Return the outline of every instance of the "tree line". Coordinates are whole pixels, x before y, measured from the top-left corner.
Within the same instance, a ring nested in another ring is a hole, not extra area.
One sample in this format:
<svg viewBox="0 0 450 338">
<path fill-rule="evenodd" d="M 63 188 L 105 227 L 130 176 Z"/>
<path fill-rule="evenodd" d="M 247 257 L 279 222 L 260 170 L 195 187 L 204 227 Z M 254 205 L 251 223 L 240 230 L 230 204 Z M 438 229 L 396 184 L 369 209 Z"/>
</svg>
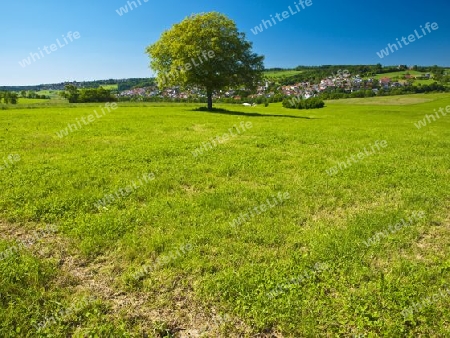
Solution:
<svg viewBox="0 0 450 338">
<path fill-rule="evenodd" d="M 35 93 L 37 92 L 31 91 L 27 91 L 23 90 L 20 92 L 20 96 L 23 98 L 36 99 L 50 99 L 50 96 L 47 96 L 43 94 L 42 95 Z"/>
</svg>

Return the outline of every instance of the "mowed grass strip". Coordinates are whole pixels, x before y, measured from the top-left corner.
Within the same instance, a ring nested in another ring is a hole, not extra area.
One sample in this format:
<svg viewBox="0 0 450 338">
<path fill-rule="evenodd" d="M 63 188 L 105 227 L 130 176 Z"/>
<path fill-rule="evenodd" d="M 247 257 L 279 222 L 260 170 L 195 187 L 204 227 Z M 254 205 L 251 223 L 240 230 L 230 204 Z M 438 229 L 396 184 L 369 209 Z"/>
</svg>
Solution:
<svg viewBox="0 0 450 338">
<path fill-rule="evenodd" d="M 443 117 L 419 130 L 413 125 L 435 109 L 450 104 L 448 94 L 396 96 L 389 105 L 386 98 L 369 99 L 364 105 L 329 101 L 325 109 L 309 111 L 286 110 L 276 103 L 267 107 L 217 106 L 229 110 L 213 113 L 195 111 L 196 105 L 124 105 L 61 139 L 56 132 L 99 109 L 98 105 L 67 106 L 1 111 L 0 158 L 19 153 L 22 159 L 0 173 L 0 218 L 16 223 L 31 222 L 57 225 L 62 235 L 72 239 L 88 262 L 107 255 L 114 287 L 125 292 L 146 292 L 152 294 L 156 305 L 171 306 L 170 300 L 180 298 L 183 289 L 204 306 L 218 309 L 236 320 L 241 320 L 256 333 L 275 332 L 288 336 L 306 336 L 332 334 L 417 335 L 448 335 L 449 297 L 416 312 L 412 318 L 404 318 L 401 311 L 444 287 L 450 274 L 448 218 L 450 118 Z M 389 145 L 331 176 L 326 171 L 383 139 Z M 251 122 L 253 127 L 195 157 L 192 152 L 203 144 L 236 128 L 242 122 Z M 363 242 L 416 212 L 423 210 L 425 217 L 382 238 L 368 248 Z M 127 193 L 120 193 L 145 173 L 154 173 L 156 178 Z M 231 225 L 233 220 L 252 210 L 254 214 L 236 228 Z M 94 205 L 106 195 L 115 193 L 115 199 L 100 209 Z M 289 198 L 272 207 L 268 205 L 280 193 L 289 193 Z M 142 279 L 133 279 L 134 274 L 145 266 L 152 267 Z M 224 335 L 237 335 L 232 326 L 224 322 Z M 192 244 L 192 250 L 180 255 L 179 247 Z M 326 264 L 327 270 L 315 271 L 316 264 Z M 272 298 L 269 293 L 277 288 L 282 291 Z M 125 321 L 127 330 L 133 331 L 133 323 Z"/>
</svg>

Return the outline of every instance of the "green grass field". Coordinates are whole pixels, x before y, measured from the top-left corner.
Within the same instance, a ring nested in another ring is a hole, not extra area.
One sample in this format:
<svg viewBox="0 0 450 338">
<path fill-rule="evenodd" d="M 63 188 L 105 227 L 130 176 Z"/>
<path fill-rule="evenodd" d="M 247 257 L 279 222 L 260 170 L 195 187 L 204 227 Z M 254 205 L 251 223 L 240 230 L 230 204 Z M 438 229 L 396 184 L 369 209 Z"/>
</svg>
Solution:
<svg viewBox="0 0 450 338">
<path fill-rule="evenodd" d="M 332 104 L 351 105 L 362 105 L 385 106 L 410 105 L 426 103 L 435 101 L 435 96 L 433 95 L 423 94 L 425 95 L 409 95 L 389 96 L 385 96 L 369 98 L 354 98 L 346 99 L 332 100 L 328 101 L 328 104 Z"/>
<path fill-rule="evenodd" d="M 422 80 L 416 79 L 415 81 L 414 79 L 413 85 L 417 85 L 416 86 L 420 84 L 423 85 L 429 85 L 434 83 L 438 81 L 431 79 L 426 80 Z"/>
<path fill-rule="evenodd" d="M 18 104 L 23 105 L 33 105 L 45 103 L 47 103 L 50 101 L 47 99 L 36 99 L 24 98 L 20 97 L 18 100 Z"/>
<path fill-rule="evenodd" d="M 55 98 L 59 98 L 60 97 L 59 94 L 61 91 L 55 90 L 42 90 L 37 92 L 38 95 L 43 95 L 48 96 L 53 99 Z"/>
<path fill-rule="evenodd" d="M 427 74 L 422 72 L 411 70 L 406 70 L 404 71 L 392 72 L 390 73 L 378 74 L 373 78 L 380 79 L 386 77 L 392 78 L 395 77 L 401 77 L 407 74 L 408 74 L 415 76 L 419 76 Z"/>
<path fill-rule="evenodd" d="M 94 105 L 67 105 L 0 110 L 0 278 L 0 337 L 210 337 L 309 337 L 328 336 L 441 337 L 450 336 L 450 169 L 450 116 L 442 117 L 420 129 L 414 125 L 437 108 L 450 105 L 448 93 L 329 101 L 324 109 L 306 111 L 283 109 L 279 103 L 264 107 L 217 105 L 224 110 L 211 113 L 194 110 L 199 105 L 141 104 L 120 104 L 114 111 Z M 220 134 L 220 143 L 211 140 Z"/>
<path fill-rule="evenodd" d="M 62 105 L 69 106 L 66 99 L 59 97 L 53 97 L 50 99 L 33 99 L 18 97 L 18 103 L 14 105 L 8 105 L 0 102 L 0 110 L 14 110 L 21 109 L 38 108 L 55 107 L 59 108 Z"/>
<path fill-rule="evenodd" d="M 407 81 L 401 78 L 405 75 L 408 74 L 415 76 L 419 76 L 427 74 L 425 73 L 412 70 L 408 70 L 406 71 L 402 71 L 389 73 L 381 74 L 376 75 L 374 78 L 379 80 L 379 79 L 387 77 L 392 79 L 393 78 L 398 78 L 400 82 L 402 82 Z M 432 79 L 414 79 L 413 85 L 420 85 L 418 84 L 424 85 L 428 85 L 432 84 L 437 81 L 435 80 L 431 78 Z"/>
<path fill-rule="evenodd" d="M 101 85 L 102 88 L 106 90 L 118 90 L 118 84 L 113 84 L 109 85 Z"/>
<path fill-rule="evenodd" d="M 302 73 L 302 71 L 292 70 L 283 70 L 281 71 L 268 71 L 264 72 L 264 76 L 271 80 L 275 80 L 280 78 L 293 76 Z"/>
</svg>

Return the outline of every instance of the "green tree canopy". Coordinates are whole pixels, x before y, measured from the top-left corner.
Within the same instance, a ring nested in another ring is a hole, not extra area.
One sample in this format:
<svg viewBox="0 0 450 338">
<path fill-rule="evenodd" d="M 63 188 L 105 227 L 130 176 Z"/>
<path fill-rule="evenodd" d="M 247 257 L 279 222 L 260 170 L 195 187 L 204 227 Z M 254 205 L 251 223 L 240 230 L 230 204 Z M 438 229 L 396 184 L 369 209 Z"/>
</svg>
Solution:
<svg viewBox="0 0 450 338">
<path fill-rule="evenodd" d="M 264 57 L 252 52 L 252 44 L 245 39 L 245 34 L 238 31 L 235 23 L 224 15 L 216 12 L 209 12 L 190 16 L 163 33 L 158 41 L 145 49 L 151 60 L 150 67 L 157 72 L 158 85 L 162 88 L 177 85 L 184 87 L 195 86 L 202 87 L 206 90 L 208 101 L 208 109 L 212 110 L 212 96 L 214 91 L 233 87 L 244 86 L 248 89 L 253 89 L 262 78 L 263 64 Z"/>
<path fill-rule="evenodd" d="M 7 91 L 0 91 L 0 102 L 1 104 L 3 98 L 3 103 L 8 104 L 17 104 L 18 102 L 18 94 L 13 92 Z"/>
</svg>

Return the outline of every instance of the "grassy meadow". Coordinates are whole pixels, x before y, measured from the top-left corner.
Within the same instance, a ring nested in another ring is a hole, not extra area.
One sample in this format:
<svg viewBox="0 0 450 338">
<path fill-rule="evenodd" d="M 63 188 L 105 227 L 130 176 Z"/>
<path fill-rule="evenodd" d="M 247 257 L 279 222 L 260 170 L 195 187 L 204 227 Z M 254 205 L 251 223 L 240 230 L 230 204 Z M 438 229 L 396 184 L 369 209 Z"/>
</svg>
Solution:
<svg viewBox="0 0 450 338">
<path fill-rule="evenodd" d="M 299 74 L 303 72 L 302 71 L 296 70 L 275 70 L 273 71 L 266 71 L 264 72 L 264 76 L 269 79 L 273 80 L 281 78 L 286 77 L 294 76 Z"/>
<path fill-rule="evenodd" d="M 42 90 L 37 92 L 38 95 L 43 95 L 48 96 L 53 99 L 54 98 L 60 98 L 59 93 L 61 92 L 57 90 Z M 24 99 L 22 99 L 18 101 L 20 102 Z"/>
<path fill-rule="evenodd" d="M 217 105 L 220 110 L 211 113 L 197 110 L 198 104 L 141 104 L 119 103 L 115 110 L 92 104 L 29 105 L 0 111 L 0 337 L 282 337 L 444 337 L 450 335 L 450 116 L 442 117 L 418 130 L 414 124 L 438 108 L 450 105 L 448 93 L 329 101 L 322 110 L 285 110 L 280 104 L 252 107 Z"/>
<path fill-rule="evenodd" d="M 378 74 L 373 78 L 379 79 L 387 77 L 391 78 L 396 77 L 402 77 L 408 74 L 414 76 L 422 76 L 426 74 L 426 72 L 421 72 L 413 70 L 403 70 L 405 71 L 400 71 L 388 73 Z"/>
<path fill-rule="evenodd" d="M 400 82 L 402 82 L 407 81 L 401 78 L 408 74 L 414 76 L 423 76 L 428 73 L 424 72 L 422 72 L 411 70 L 405 70 L 407 71 L 390 72 L 392 73 L 377 74 L 374 78 L 379 80 L 387 77 L 392 79 L 393 78 L 398 78 Z M 419 84 L 422 85 L 428 85 L 432 84 L 436 82 L 437 81 L 432 78 L 428 79 L 414 79 L 413 85 L 418 86 Z"/>
</svg>

